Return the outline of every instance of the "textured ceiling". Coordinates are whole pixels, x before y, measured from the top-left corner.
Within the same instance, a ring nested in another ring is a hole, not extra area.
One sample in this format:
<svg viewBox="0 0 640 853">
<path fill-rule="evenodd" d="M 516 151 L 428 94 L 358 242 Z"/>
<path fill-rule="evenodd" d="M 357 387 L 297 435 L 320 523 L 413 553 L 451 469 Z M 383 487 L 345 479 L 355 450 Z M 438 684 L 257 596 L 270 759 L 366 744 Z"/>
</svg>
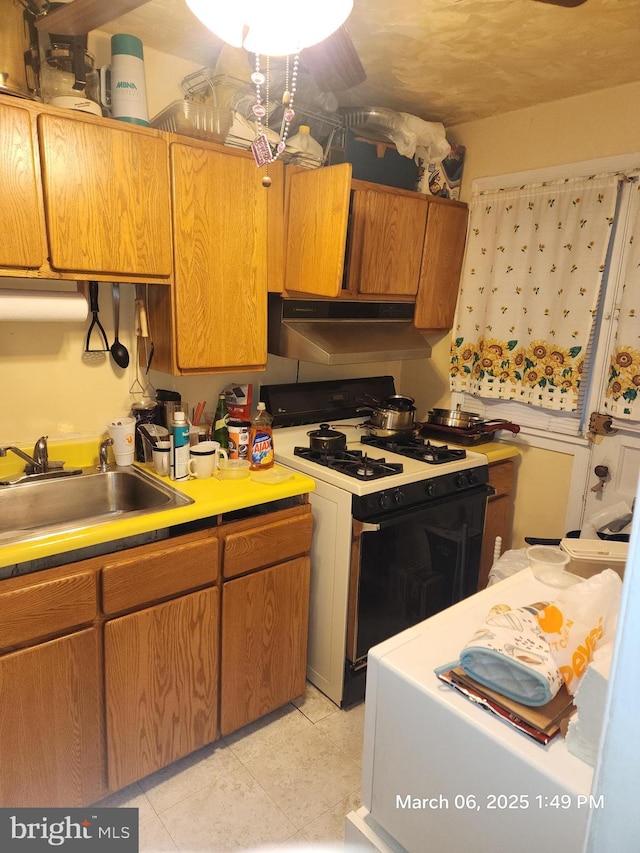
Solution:
<svg viewBox="0 0 640 853">
<path fill-rule="evenodd" d="M 355 0 L 353 11 L 346 25 L 368 76 L 365 84 L 337 94 L 340 104 L 377 106 L 411 113 L 427 120 L 442 122 L 448 127 L 459 123 L 640 80 L 640 0 L 589 0 L 575 8 L 563 8 L 532 0 Z M 147 46 L 206 66 L 215 61 L 221 44 L 194 18 L 182 0 L 150 0 L 145 5 L 101 29 L 108 32 L 128 32 L 140 37 Z M 315 7 L 300 1 L 301 14 L 322 14 L 322 2 Z"/>
</svg>

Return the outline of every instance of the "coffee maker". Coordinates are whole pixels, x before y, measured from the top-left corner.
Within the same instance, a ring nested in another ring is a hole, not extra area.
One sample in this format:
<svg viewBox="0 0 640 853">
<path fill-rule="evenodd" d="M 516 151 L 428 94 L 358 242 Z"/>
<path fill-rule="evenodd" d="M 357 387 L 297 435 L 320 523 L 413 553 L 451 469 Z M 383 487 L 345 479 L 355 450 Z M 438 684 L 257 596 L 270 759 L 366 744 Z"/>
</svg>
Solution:
<svg viewBox="0 0 640 853">
<path fill-rule="evenodd" d="M 102 117 L 102 111 L 99 101 L 99 84 L 98 73 L 94 67 L 94 57 L 87 49 L 87 35 L 71 35 L 45 32 L 39 31 L 40 79 L 40 93 L 43 101 L 55 106 L 80 110 Z M 47 3 L 43 11 L 45 15 L 65 5 L 59 2 Z"/>
</svg>

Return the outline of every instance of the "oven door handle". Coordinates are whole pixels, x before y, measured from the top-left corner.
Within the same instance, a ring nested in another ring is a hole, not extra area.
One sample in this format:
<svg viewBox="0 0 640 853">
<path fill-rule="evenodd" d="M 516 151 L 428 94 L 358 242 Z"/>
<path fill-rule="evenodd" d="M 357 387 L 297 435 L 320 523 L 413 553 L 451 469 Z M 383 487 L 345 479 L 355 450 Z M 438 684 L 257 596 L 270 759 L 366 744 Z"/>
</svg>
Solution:
<svg viewBox="0 0 640 853">
<path fill-rule="evenodd" d="M 361 529 L 363 533 L 374 533 L 421 516 L 427 511 L 446 504 L 482 495 L 490 496 L 495 495 L 496 491 L 493 486 L 485 485 L 480 485 L 464 491 L 431 500 L 417 506 L 408 507 L 404 510 L 398 509 L 386 517 L 380 517 L 375 521 L 357 521 L 362 525 Z"/>
<path fill-rule="evenodd" d="M 386 518 L 382 518 L 378 521 L 365 522 L 358 519 L 362 533 L 377 532 L 405 522 L 415 518 L 440 505 L 481 495 L 491 496 L 495 494 L 495 489 L 489 485 L 480 485 L 464 491 L 409 508 L 403 511 L 399 510 Z"/>
</svg>

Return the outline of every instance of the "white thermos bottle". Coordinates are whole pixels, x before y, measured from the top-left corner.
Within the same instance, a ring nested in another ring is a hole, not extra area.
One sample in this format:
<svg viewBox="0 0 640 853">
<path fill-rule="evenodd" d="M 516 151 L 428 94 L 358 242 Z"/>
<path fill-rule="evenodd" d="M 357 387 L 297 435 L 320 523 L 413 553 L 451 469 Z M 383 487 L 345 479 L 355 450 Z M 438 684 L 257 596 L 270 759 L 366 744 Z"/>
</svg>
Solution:
<svg viewBox="0 0 640 853">
<path fill-rule="evenodd" d="M 143 54 L 143 44 L 137 37 L 126 34 L 115 34 L 111 38 L 110 101 L 111 116 L 115 119 L 135 124 L 148 126 L 149 122 Z M 106 75 L 100 75 L 103 80 Z"/>
</svg>

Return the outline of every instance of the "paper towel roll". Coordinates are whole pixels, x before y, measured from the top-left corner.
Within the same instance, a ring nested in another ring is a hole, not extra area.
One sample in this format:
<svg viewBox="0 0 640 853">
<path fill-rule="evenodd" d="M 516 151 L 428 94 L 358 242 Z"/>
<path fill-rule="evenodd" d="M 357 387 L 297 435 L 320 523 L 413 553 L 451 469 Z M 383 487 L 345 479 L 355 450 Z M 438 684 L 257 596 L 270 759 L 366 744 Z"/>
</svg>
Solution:
<svg viewBox="0 0 640 853">
<path fill-rule="evenodd" d="M 86 320 L 88 315 L 88 305 L 85 295 L 77 292 L 0 289 L 0 321 L 61 322 L 82 322 Z"/>
</svg>

